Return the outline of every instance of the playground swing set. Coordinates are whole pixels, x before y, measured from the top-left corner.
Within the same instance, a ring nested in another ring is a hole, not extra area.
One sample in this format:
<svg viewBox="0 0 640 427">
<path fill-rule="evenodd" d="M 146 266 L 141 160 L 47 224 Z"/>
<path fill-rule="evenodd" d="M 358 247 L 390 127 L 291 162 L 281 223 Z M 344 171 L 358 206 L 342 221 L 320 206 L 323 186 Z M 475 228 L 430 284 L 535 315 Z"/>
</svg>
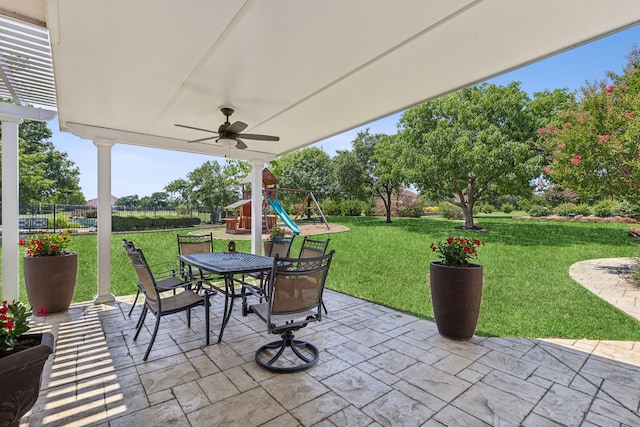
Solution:
<svg viewBox="0 0 640 427">
<path fill-rule="evenodd" d="M 306 207 L 307 215 L 310 218 L 312 207 L 312 201 L 319 215 L 319 220 L 326 225 L 327 229 L 331 229 L 312 191 L 305 190 L 278 188 L 278 181 L 268 169 L 264 168 L 262 172 L 263 194 L 262 210 L 263 208 L 262 233 L 268 233 L 277 225 L 278 217 L 284 225 L 290 229 L 293 235 L 300 235 L 300 230 L 296 222 L 303 211 Z M 242 185 L 242 199 L 232 204 L 225 207 L 225 216 L 222 220 L 225 224 L 227 234 L 246 234 L 251 233 L 251 189 L 245 188 L 245 184 L 249 181 L 245 180 Z M 306 193 L 306 197 L 294 219 L 289 216 L 280 203 L 277 197 L 278 191 Z M 275 214 L 269 214 L 269 207 L 271 207 Z"/>
</svg>

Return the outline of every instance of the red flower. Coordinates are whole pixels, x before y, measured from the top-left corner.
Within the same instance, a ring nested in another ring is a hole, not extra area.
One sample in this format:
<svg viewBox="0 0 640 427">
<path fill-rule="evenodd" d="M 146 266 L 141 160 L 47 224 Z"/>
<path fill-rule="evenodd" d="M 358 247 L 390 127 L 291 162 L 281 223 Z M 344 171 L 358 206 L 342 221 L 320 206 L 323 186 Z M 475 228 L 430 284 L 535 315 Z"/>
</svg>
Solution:
<svg viewBox="0 0 640 427">
<path fill-rule="evenodd" d="M 42 306 L 38 312 L 37 311 L 37 315 L 40 315 L 47 316 L 48 314 L 46 310 L 44 305 L 42 305 Z"/>
<path fill-rule="evenodd" d="M 11 320 L 7 320 L 5 327 L 8 331 L 12 331 L 13 330 L 15 326 L 13 322 Z"/>
<path fill-rule="evenodd" d="M 553 170 L 548 168 L 544 168 L 543 170 L 547 175 L 551 175 L 555 172 Z"/>
<path fill-rule="evenodd" d="M 610 140 L 610 136 L 607 134 L 603 134 L 605 135 L 598 135 L 598 143 L 603 144 Z"/>
<path fill-rule="evenodd" d="M 607 94 L 608 93 L 613 91 L 615 87 L 615 85 L 611 84 L 613 85 L 609 85 L 606 89 Z"/>
<path fill-rule="evenodd" d="M 578 155 L 576 155 L 571 159 L 571 163 L 575 165 L 577 165 L 581 163 L 582 157 Z"/>
<path fill-rule="evenodd" d="M 626 118 L 633 118 L 634 116 L 634 114 L 629 112 L 630 113 L 625 113 L 624 116 Z"/>
</svg>

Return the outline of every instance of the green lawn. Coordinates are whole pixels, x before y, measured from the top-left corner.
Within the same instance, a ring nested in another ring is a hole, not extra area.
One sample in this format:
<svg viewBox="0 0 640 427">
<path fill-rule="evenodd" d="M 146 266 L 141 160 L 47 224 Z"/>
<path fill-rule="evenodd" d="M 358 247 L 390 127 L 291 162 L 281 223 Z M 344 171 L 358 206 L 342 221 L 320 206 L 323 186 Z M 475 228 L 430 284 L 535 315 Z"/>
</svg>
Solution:
<svg viewBox="0 0 640 427">
<path fill-rule="evenodd" d="M 337 251 L 327 281 L 327 287 L 426 318 L 434 317 L 426 284 L 429 262 L 437 259 L 429 249 L 430 244 L 452 234 L 480 239 L 485 245 L 480 248 L 478 262 L 484 266 L 484 293 L 477 334 L 488 336 L 551 337 L 628 340 L 640 340 L 640 324 L 592 294 L 570 278 L 568 272 L 570 265 L 578 261 L 595 258 L 632 257 L 638 255 L 638 248 L 633 240 L 627 236 L 628 224 L 527 221 L 490 217 L 479 217 L 476 223 L 486 231 L 462 232 L 453 228 L 461 222 L 432 218 L 413 219 L 399 218 L 389 225 L 381 218 L 332 217 L 328 222 L 345 224 L 351 231 L 323 236 L 331 238 L 330 248 Z M 113 234 L 112 243 L 113 262 L 112 287 L 115 295 L 132 294 L 135 290 L 135 274 L 121 245 L 122 238 L 129 239 L 144 250 L 150 263 L 158 267 L 175 265 L 177 246 L 175 232 Z M 73 238 L 71 248 L 80 254 L 79 280 L 73 301 L 89 301 L 96 292 L 96 236 L 78 236 Z M 239 251 L 250 251 L 250 241 L 237 241 Z M 292 253 L 297 255 L 302 238 L 293 245 Z M 225 250 L 226 242 L 218 242 L 217 250 Z"/>
</svg>

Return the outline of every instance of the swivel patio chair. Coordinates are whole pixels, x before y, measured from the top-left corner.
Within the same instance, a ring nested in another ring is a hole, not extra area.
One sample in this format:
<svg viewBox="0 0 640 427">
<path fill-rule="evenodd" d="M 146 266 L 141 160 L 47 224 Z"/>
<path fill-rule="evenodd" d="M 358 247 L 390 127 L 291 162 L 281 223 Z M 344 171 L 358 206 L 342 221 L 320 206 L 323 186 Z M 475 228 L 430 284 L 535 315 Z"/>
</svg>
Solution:
<svg viewBox="0 0 640 427">
<path fill-rule="evenodd" d="M 293 332 L 305 327 L 310 323 L 322 320 L 321 305 L 325 280 L 335 251 L 331 251 L 329 254 L 313 258 L 305 258 L 303 265 L 294 258 L 281 258 L 276 255 L 266 288 L 267 298 L 266 302 L 252 305 L 250 310 L 267 323 L 267 332 L 271 334 L 279 334 L 282 339 L 261 346 L 256 352 L 255 361 L 261 368 L 273 372 L 291 373 L 307 369 L 316 364 L 319 358 L 319 350 L 311 343 L 295 339 Z M 287 347 L 292 350 L 293 356 L 289 351 L 286 356 L 282 357 Z"/>
<path fill-rule="evenodd" d="M 159 278 L 156 283 L 157 287 L 160 292 L 173 291 L 175 294 L 175 289 L 184 286 L 185 282 L 184 271 L 176 268 L 167 270 L 155 272 L 155 277 Z M 129 312 L 128 315 L 130 317 L 137 303 L 139 295 L 142 291 L 141 285 L 138 281 L 137 292 Z M 122 245 L 128 253 L 136 249 L 134 243 L 125 239 L 123 239 Z"/>
<path fill-rule="evenodd" d="M 153 274 L 141 249 L 126 245 L 128 255 L 137 274 L 141 291 L 145 297 L 144 304 L 133 341 L 137 340 L 147 314 L 150 310 L 156 317 L 155 324 L 148 347 L 143 358 L 146 361 L 156 338 L 160 323 L 161 317 L 183 311 L 187 311 L 187 326 L 191 328 L 191 309 L 201 305 L 204 306 L 205 314 L 206 344 L 209 345 L 210 340 L 209 335 L 210 325 L 209 316 L 210 298 L 215 292 L 200 288 L 197 282 L 183 282 L 183 288 L 170 296 L 164 296 L 158 286 Z"/>
</svg>

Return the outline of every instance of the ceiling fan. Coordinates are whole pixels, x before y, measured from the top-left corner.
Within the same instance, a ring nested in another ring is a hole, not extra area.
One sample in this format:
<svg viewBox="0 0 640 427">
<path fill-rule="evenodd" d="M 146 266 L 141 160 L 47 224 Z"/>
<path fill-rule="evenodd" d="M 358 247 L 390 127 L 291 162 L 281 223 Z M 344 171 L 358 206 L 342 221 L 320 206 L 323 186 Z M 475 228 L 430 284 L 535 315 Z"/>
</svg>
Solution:
<svg viewBox="0 0 640 427">
<path fill-rule="evenodd" d="M 219 108 L 226 118 L 226 121 L 220 125 L 217 131 L 199 128 L 181 124 L 176 124 L 174 126 L 216 134 L 218 135 L 187 141 L 188 143 L 201 142 L 213 139 L 218 143 L 228 148 L 233 146 L 238 149 L 246 149 L 247 146 L 240 138 L 255 140 L 272 141 L 279 141 L 279 137 L 267 135 L 240 133 L 249 126 L 241 121 L 236 121 L 231 124 L 228 117 L 234 113 L 234 107 L 223 106 Z"/>
</svg>

